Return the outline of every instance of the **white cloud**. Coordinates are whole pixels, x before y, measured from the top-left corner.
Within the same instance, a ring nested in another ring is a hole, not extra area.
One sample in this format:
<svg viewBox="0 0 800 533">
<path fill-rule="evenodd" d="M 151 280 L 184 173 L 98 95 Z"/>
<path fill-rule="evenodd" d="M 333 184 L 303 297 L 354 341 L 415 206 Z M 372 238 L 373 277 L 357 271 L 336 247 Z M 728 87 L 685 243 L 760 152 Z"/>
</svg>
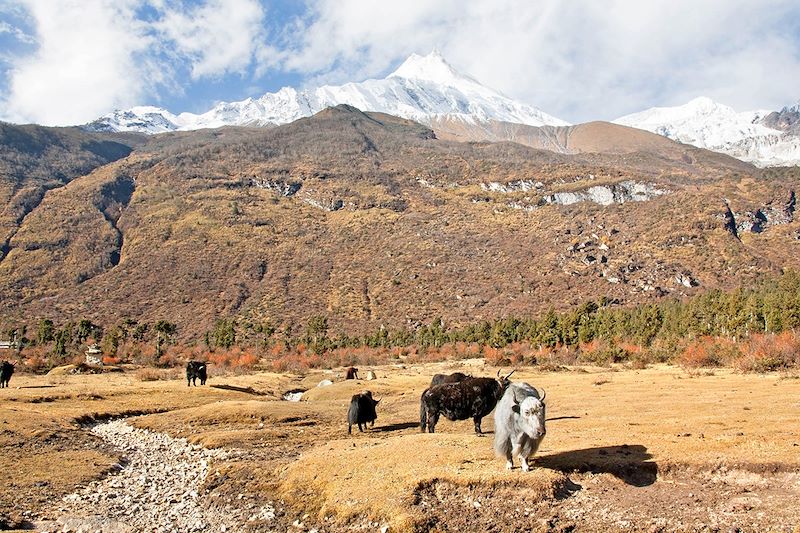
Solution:
<svg viewBox="0 0 800 533">
<path fill-rule="evenodd" d="M 16 122 L 33 122 L 49 125 L 67 125 L 87 122 L 116 108 L 124 108 L 157 100 L 159 91 L 164 89 L 180 94 L 187 81 L 178 79 L 182 68 L 189 67 L 194 78 L 221 76 L 233 72 L 243 72 L 256 57 L 266 60 L 268 48 L 261 44 L 263 39 L 261 22 L 264 12 L 258 0 L 212 0 L 188 9 L 181 1 L 157 0 L 17 0 L 32 22 L 38 49 L 30 55 L 11 58 L 7 74 L 7 94 L 0 97 L 0 118 Z M 149 12 L 150 20 L 141 17 L 144 11 Z"/>
<path fill-rule="evenodd" d="M 589 0 L 524 2 L 516 0 L 493 0 L 374 2 L 367 0 L 316 0 L 285 60 L 285 67 L 328 81 L 341 81 L 378 75 L 412 52 L 426 53 L 435 46 L 458 68 L 486 84 L 568 120 L 609 119 L 654 105 L 680 104 L 697 95 L 707 95 L 741 109 L 759 107 L 776 107 L 797 100 L 797 81 L 800 77 L 800 48 L 796 34 L 783 30 L 785 23 L 800 19 L 800 8 L 794 0 L 708 0 L 701 2 L 693 0 L 610 0 L 603 2 Z"/>
<path fill-rule="evenodd" d="M 39 46 L 34 55 L 16 60 L 10 70 L 8 93 L 3 105 L 12 120 L 36 122 L 46 124 L 75 124 L 106 111 L 112 106 L 123 106 L 134 102 L 145 93 L 153 77 L 152 72 L 142 75 L 149 67 L 138 63 L 135 56 L 150 45 L 148 37 L 141 32 L 132 12 L 135 2 L 131 1 L 104 2 L 99 0 L 77 0 L 61 2 L 60 9 L 54 9 L 50 0 L 27 0 L 25 4 L 35 22 L 35 31 Z"/>
<path fill-rule="evenodd" d="M 233 72 L 242 73 L 250 64 L 254 54 L 259 50 L 264 39 L 262 22 L 265 12 L 256 0 L 212 0 L 203 5 L 187 9 L 165 10 L 163 18 L 154 26 L 160 33 L 177 47 L 177 52 L 188 57 L 191 63 L 192 77 L 196 79 L 209 76 L 218 76 Z"/>
<path fill-rule="evenodd" d="M 248 87 L 268 77 L 279 82 L 287 72 L 300 74 L 307 84 L 347 82 L 382 76 L 412 52 L 425 53 L 437 47 L 457 69 L 506 94 L 570 121 L 609 119 L 655 105 L 677 105 L 703 94 L 739 109 L 776 108 L 798 100 L 797 81 L 800 77 L 800 37 L 796 35 L 800 6 L 795 0 L 647 0 L 543 0 L 532 2 L 517 0 L 307 0 L 306 13 L 288 21 L 287 7 L 270 9 L 267 0 L 0 0 L 0 9 L 32 23 L 28 33 L 0 20 L 0 33 L 35 37 L 38 47 L 32 55 L 0 56 L 7 80 L 0 96 L 0 119 L 55 124 L 84 123 L 115 108 L 157 102 L 160 94 L 180 94 L 185 88 L 237 74 Z"/>
</svg>

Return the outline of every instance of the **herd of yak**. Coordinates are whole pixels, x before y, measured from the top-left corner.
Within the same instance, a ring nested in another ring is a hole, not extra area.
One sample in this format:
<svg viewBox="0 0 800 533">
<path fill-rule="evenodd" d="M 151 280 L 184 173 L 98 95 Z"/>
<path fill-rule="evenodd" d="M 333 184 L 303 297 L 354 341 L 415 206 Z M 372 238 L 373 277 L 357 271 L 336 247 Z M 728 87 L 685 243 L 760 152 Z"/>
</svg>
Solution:
<svg viewBox="0 0 800 533">
<path fill-rule="evenodd" d="M 509 379 L 513 372 L 501 377 L 499 370 L 496 377 L 475 377 L 458 372 L 449 375 L 435 374 L 429 387 L 422 393 L 420 401 L 420 429 L 433 434 L 440 415 L 452 421 L 473 419 L 476 434 L 482 434 L 481 420 L 493 410 L 495 423 L 494 446 L 496 452 L 507 460 L 507 468 L 513 468 L 513 458 L 518 456 L 523 472 L 529 469 L 528 460 L 536 451 L 545 435 L 545 394 L 526 383 L 512 383 Z M 381 399 L 375 400 L 369 390 L 352 396 L 348 412 L 348 433 L 352 433 L 352 426 L 356 424 L 360 432 L 369 423 L 372 427 L 377 416 L 376 408 Z M 187 385 L 197 385 L 197 379 L 203 386 L 207 379 L 207 367 L 205 362 L 191 361 L 186 366 Z M 0 365 L 0 387 L 7 387 L 15 367 L 6 361 Z M 357 379 L 357 368 L 347 368 L 346 379 Z"/>
<path fill-rule="evenodd" d="M 513 468 L 513 458 L 518 457 L 523 471 L 529 471 L 528 460 L 537 450 L 546 433 L 545 424 L 545 394 L 526 383 L 512 383 L 509 379 L 513 372 L 501 377 L 499 370 L 496 378 L 476 377 L 458 372 L 449 375 L 435 374 L 430 385 L 422 394 L 420 401 L 420 430 L 434 433 L 439 417 L 443 416 L 451 421 L 473 419 L 476 434 L 482 435 L 481 420 L 493 410 L 495 424 L 494 447 L 498 455 L 507 458 L 507 468 Z M 367 425 L 373 426 L 377 416 L 376 408 L 380 401 L 373 398 L 371 391 L 365 391 L 352 396 L 348 411 L 348 434 L 352 434 L 352 426 L 356 425 L 362 433 Z M 187 384 L 196 384 L 198 378 L 204 385 L 207 378 L 206 363 L 190 361 L 186 368 Z M 358 378 L 357 369 L 349 366 L 344 377 L 349 380 Z"/>
<path fill-rule="evenodd" d="M 513 371 L 502 378 L 499 371 L 496 378 L 474 377 L 459 372 L 448 375 L 438 374 L 433 377 L 431 384 L 423 393 L 420 400 L 420 429 L 433 434 L 440 415 L 452 421 L 473 419 L 476 434 L 482 434 L 481 420 L 494 409 L 495 432 L 494 447 L 498 455 L 507 458 L 507 468 L 513 468 L 513 458 L 518 457 L 523 471 L 529 471 L 528 460 L 537 450 L 546 433 L 545 424 L 545 394 L 526 383 L 512 383 L 509 379 Z M 352 426 L 357 424 L 359 431 L 368 424 L 373 425 L 377 417 L 376 408 L 380 400 L 374 400 L 369 390 L 352 396 L 348 413 L 348 433 L 352 432 Z"/>
</svg>

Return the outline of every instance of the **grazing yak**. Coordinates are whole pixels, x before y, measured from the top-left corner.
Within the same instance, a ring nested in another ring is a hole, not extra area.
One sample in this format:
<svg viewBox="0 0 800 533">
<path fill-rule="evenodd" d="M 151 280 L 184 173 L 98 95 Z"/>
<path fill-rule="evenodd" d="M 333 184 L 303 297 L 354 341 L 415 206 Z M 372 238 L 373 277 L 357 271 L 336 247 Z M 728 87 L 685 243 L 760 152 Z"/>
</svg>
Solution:
<svg viewBox="0 0 800 533">
<path fill-rule="evenodd" d="M 446 374 L 435 374 L 432 378 L 430 386 L 438 385 L 445 383 L 454 383 L 462 381 L 473 376 L 458 372 L 456 372 L 448 375 Z"/>
<path fill-rule="evenodd" d="M 376 407 L 380 400 L 373 400 L 371 391 L 366 391 L 352 396 L 348 412 L 348 434 L 352 433 L 352 425 L 356 424 L 360 432 L 363 432 L 362 424 L 365 428 L 368 422 L 374 427 L 374 422 L 377 417 L 376 411 Z"/>
<path fill-rule="evenodd" d="M 499 370 L 496 378 L 481 378 L 469 377 L 460 382 L 439 384 L 430 387 L 423 392 L 420 402 L 420 431 L 425 432 L 426 428 L 429 433 L 433 434 L 440 415 L 444 415 L 450 421 L 473 419 L 476 434 L 481 435 L 481 419 L 492 411 L 510 383 L 509 378 L 514 371 L 501 378 Z"/>
<path fill-rule="evenodd" d="M 354 367 L 348 367 L 346 370 L 346 375 L 345 379 L 347 380 L 358 379 L 358 369 Z"/>
<path fill-rule="evenodd" d="M 14 364 L 4 361 L 0 367 L 0 388 L 8 387 L 12 375 L 14 371 Z"/>
<path fill-rule="evenodd" d="M 201 385 L 205 385 L 207 377 L 207 367 L 205 362 L 195 361 L 191 361 L 187 363 L 186 372 L 187 386 L 196 385 L 196 380 L 200 378 Z"/>
<path fill-rule="evenodd" d="M 498 404 L 494 414 L 495 427 L 494 446 L 496 453 L 507 460 L 506 468 L 513 469 L 513 456 L 519 457 L 523 472 L 529 470 L 528 460 L 537 450 L 546 433 L 545 422 L 545 413 L 546 407 L 544 402 L 546 393 L 543 389 L 541 393 L 527 383 L 511 383 Z"/>
</svg>

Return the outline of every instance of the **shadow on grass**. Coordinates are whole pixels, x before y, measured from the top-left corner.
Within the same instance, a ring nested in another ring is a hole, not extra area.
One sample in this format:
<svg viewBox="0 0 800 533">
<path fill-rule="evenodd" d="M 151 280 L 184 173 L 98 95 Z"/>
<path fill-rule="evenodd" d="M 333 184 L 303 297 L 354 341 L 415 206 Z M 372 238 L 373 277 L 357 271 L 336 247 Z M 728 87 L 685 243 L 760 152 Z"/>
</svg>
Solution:
<svg viewBox="0 0 800 533">
<path fill-rule="evenodd" d="M 652 455 L 648 453 L 646 446 L 625 444 L 617 446 L 609 446 L 567 451 L 535 457 L 535 465 L 567 473 L 574 472 L 609 473 L 630 485 L 638 487 L 649 486 L 656 481 L 658 470 L 657 463 L 650 461 Z"/>
<path fill-rule="evenodd" d="M 374 432 L 386 432 L 399 431 L 414 428 L 419 429 L 419 422 L 403 422 L 401 423 L 389 424 L 387 425 L 374 427 L 372 430 Z"/>
</svg>

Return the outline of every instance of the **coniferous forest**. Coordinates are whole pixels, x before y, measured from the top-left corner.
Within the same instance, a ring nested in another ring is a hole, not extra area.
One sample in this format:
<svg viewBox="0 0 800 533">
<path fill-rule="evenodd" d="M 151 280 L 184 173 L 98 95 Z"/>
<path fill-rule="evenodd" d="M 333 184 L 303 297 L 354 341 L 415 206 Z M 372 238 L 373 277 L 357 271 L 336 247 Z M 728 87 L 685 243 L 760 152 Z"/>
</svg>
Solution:
<svg viewBox="0 0 800 533">
<path fill-rule="evenodd" d="M 209 359 L 229 368 L 265 364 L 281 370 L 334 366 L 342 364 L 371 364 L 390 359 L 433 360 L 455 358 L 484 357 L 493 364 L 588 364 L 676 362 L 688 367 L 733 365 L 747 371 L 767 371 L 794 368 L 800 361 L 800 336 L 796 334 L 800 321 L 800 272 L 788 271 L 778 277 L 731 291 L 712 290 L 684 300 L 667 299 L 654 303 L 625 307 L 610 299 L 586 302 L 567 312 L 549 311 L 538 317 L 508 317 L 456 327 L 437 319 L 413 329 L 378 329 L 364 336 L 350 336 L 330 330 L 325 315 L 312 316 L 302 327 L 280 329 L 269 323 L 253 323 L 222 317 L 202 338 L 187 344 L 174 342 L 177 326 L 163 319 L 152 324 L 127 319 L 113 325 L 99 325 L 82 318 L 59 326 L 46 318 L 34 325 L 5 325 L 5 337 L 18 339 L 17 361 L 39 372 L 81 358 L 86 345 L 98 344 L 107 364 L 130 362 L 159 366 L 176 366 L 191 358 Z"/>
</svg>

